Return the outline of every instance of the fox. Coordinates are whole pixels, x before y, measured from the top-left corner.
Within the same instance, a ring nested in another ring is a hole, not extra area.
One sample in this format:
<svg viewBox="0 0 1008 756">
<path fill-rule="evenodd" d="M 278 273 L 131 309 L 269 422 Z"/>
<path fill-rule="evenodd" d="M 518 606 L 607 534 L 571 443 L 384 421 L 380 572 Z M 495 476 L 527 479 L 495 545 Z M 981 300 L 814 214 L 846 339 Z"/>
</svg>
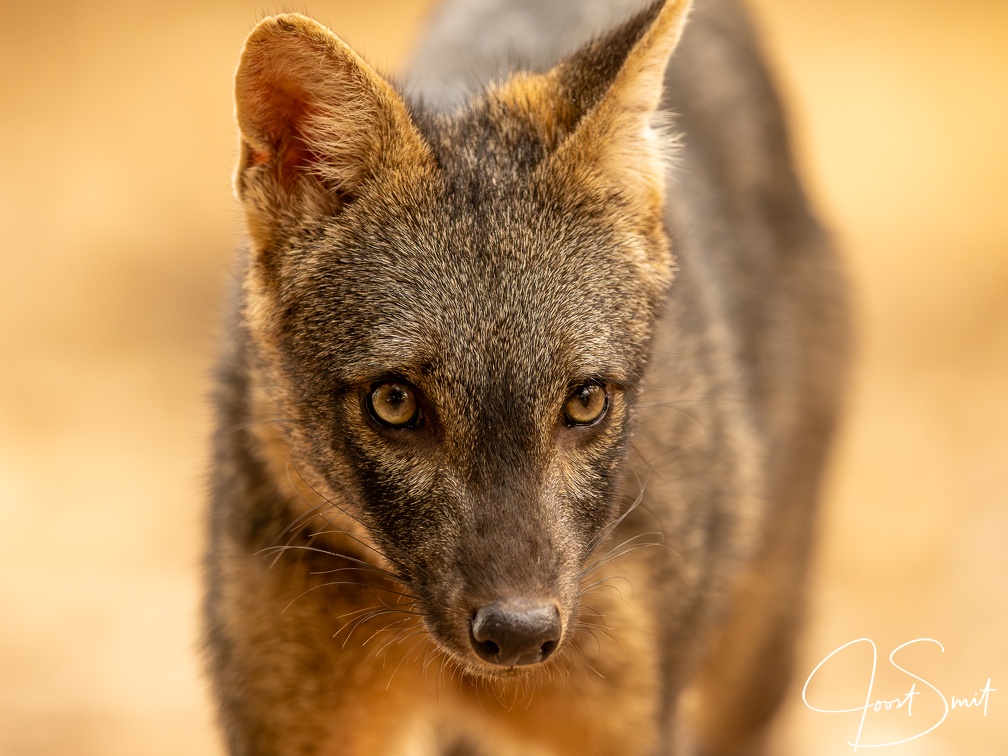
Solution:
<svg viewBox="0 0 1008 756">
<path fill-rule="evenodd" d="M 236 756 L 349 755 L 766 754 L 794 670 L 824 470 L 840 415 L 848 347 L 845 282 L 834 242 L 816 217 L 796 172 L 782 108 L 746 10 L 732 0 L 660 0 L 641 7 L 630 0 L 448 0 L 436 9 L 405 77 L 387 77 L 326 26 L 294 12 L 265 18 L 248 34 L 234 77 L 239 154 L 233 181 L 247 236 L 216 377 L 204 615 L 206 665 L 226 751 Z"/>
</svg>

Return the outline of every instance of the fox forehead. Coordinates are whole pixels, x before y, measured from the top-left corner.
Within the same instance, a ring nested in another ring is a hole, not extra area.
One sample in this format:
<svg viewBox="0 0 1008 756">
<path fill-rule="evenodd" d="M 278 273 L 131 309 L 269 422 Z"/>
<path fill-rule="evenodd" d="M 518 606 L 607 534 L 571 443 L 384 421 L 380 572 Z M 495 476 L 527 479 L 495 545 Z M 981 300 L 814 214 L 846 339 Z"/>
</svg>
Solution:
<svg viewBox="0 0 1008 756">
<path fill-rule="evenodd" d="M 642 339 L 641 324 L 647 320 L 645 296 L 633 288 L 633 271 L 620 238 L 591 218 L 580 220 L 568 208 L 558 213 L 536 198 L 513 195 L 498 202 L 474 202 L 453 197 L 443 186 L 426 188 L 424 201 L 411 191 L 408 204 L 385 195 L 380 208 L 352 206 L 303 243 L 304 260 L 291 301 L 299 313 L 292 330 L 310 327 L 315 347 L 338 357 L 340 377 L 348 383 L 394 372 L 409 376 L 438 373 L 437 366 L 448 361 L 454 370 L 502 374 L 559 374 L 564 381 L 601 376 L 621 383 L 632 380 Z"/>
</svg>

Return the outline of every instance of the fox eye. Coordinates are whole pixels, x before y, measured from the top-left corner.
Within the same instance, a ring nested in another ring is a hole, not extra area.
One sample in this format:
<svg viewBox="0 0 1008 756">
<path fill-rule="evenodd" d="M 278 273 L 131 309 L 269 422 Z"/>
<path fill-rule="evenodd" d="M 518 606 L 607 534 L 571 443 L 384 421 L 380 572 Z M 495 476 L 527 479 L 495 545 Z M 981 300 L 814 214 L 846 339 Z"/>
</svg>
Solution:
<svg viewBox="0 0 1008 756">
<path fill-rule="evenodd" d="M 421 417 L 420 406 L 415 389 L 403 382 L 391 381 L 376 385 L 367 396 L 367 405 L 372 418 L 381 425 L 392 428 L 415 428 L 421 423 Z"/>
<path fill-rule="evenodd" d="M 605 388 L 597 383 L 587 383 L 577 388 L 569 397 L 564 407 L 564 414 L 566 423 L 571 426 L 585 426 L 595 424 L 603 417 L 608 407 L 608 394 Z"/>
</svg>

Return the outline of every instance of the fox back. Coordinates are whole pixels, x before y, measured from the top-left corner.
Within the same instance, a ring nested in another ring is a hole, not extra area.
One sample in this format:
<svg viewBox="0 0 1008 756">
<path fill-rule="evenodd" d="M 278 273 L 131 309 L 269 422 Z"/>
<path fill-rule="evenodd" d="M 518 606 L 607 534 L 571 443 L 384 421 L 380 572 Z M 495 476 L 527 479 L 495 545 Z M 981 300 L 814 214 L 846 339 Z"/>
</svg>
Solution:
<svg viewBox="0 0 1008 756">
<path fill-rule="evenodd" d="M 708 0 L 686 27 L 689 2 L 669 0 L 636 12 L 619 1 L 580 3 L 448 1 L 438 12 L 406 85 L 391 83 L 328 29 L 297 13 L 267 18 L 249 34 L 235 78 L 240 155 L 235 181 L 250 240 L 219 380 L 206 612 L 211 670 L 229 748 L 236 754 L 758 752 L 787 684 L 820 471 L 835 417 L 843 360 L 842 296 L 834 258 L 793 173 L 781 114 L 742 12 L 730 0 Z M 512 71 L 498 68 L 508 49 L 527 60 Z M 601 22 L 614 29 L 586 42 L 587 30 Z"/>
</svg>

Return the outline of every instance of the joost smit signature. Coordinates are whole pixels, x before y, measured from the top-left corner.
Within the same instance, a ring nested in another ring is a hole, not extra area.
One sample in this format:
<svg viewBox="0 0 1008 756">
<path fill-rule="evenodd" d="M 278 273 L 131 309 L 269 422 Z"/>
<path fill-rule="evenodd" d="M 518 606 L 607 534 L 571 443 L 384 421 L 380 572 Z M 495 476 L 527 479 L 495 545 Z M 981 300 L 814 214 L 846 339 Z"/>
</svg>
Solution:
<svg viewBox="0 0 1008 756">
<path fill-rule="evenodd" d="M 913 680 L 905 695 L 890 699 L 873 698 L 878 658 L 878 651 L 875 643 L 869 638 L 859 638 L 840 646 L 823 659 L 813 670 L 806 681 L 802 691 L 802 699 L 806 706 L 814 711 L 829 714 L 842 714 L 861 713 L 855 738 L 846 742 L 856 751 L 860 748 L 878 748 L 902 744 L 924 736 L 938 728 L 945 720 L 951 711 L 958 709 L 981 709 L 986 718 L 992 694 L 998 690 L 991 686 L 991 678 L 987 678 L 985 685 L 971 696 L 962 698 L 954 696 L 948 697 L 932 683 L 897 663 L 897 656 L 902 650 L 917 644 L 934 644 L 944 653 L 944 646 L 936 640 L 929 638 L 918 638 L 902 644 L 889 653 L 889 662 L 897 670 Z M 863 704 L 846 708 L 823 708 L 812 703 L 808 697 L 808 689 L 819 671 L 827 662 L 859 644 L 869 644 L 872 651 L 872 665 Z M 922 729 L 907 737 L 889 742 L 862 742 L 866 719 L 869 712 L 889 712 L 905 710 L 907 718 L 912 717 L 914 699 L 929 690 L 940 698 L 944 711 L 936 721 L 924 722 Z"/>
</svg>

